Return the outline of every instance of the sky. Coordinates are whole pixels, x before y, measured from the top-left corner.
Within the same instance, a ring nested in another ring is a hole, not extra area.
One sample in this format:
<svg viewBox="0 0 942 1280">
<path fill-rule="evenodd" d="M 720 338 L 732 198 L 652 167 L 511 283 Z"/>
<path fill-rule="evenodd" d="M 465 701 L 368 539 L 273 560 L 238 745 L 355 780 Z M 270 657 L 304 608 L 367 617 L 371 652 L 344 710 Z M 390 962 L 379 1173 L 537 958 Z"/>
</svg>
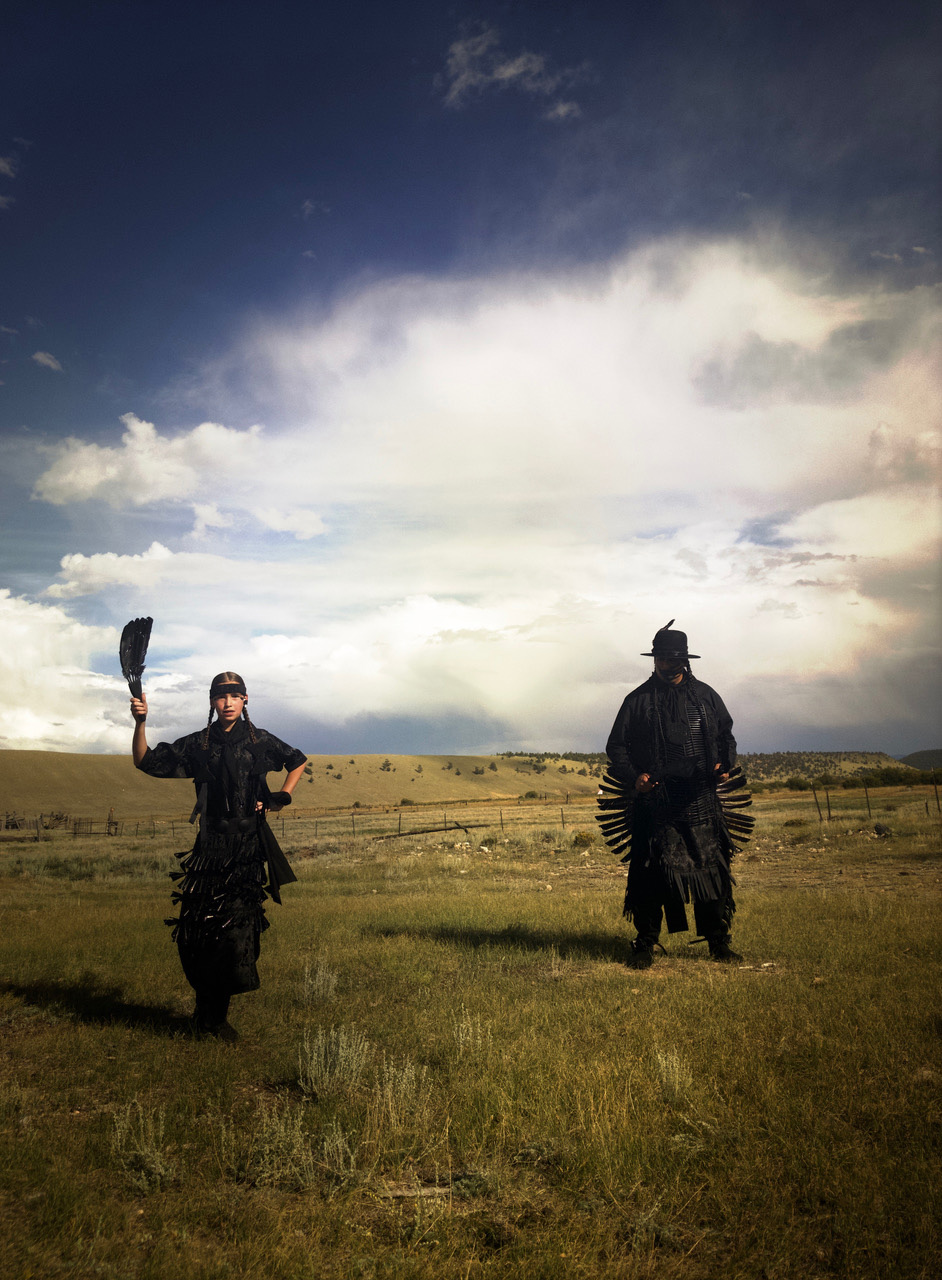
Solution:
<svg viewBox="0 0 942 1280">
<path fill-rule="evenodd" d="M 151 740 L 172 739 L 205 723 L 209 678 L 227 668 L 245 676 L 253 719 L 309 753 L 602 750 L 622 697 L 649 675 L 652 634 L 671 619 L 689 635 L 695 672 L 724 696 L 742 751 L 881 750 L 896 754 L 942 745 L 940 718 L 940 22 L 935 5 L 762 0 L 462 3 L 68 3 L 29 0 L 6 13 L 0 72 L 0 748 L 114 753 L 129 749 L 131 726 L 116 644 L 128 618 L 155 618 L 146 674 Z"/>
</svg>

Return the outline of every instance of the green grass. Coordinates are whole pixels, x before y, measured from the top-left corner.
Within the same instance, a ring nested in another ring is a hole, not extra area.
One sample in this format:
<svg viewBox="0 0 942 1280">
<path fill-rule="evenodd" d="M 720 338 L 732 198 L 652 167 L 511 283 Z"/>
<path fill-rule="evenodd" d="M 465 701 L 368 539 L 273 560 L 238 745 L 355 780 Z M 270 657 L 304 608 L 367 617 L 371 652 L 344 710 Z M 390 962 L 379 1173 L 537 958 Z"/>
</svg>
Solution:
<svg viewBox="0 0 942 1280">
<path fill-rule="evenodd" d="M 938 829 L 913 797 L 895 795 L 894 835 L 878 841 L 863 821 L 785 826 L 809 818 L 803 798 L 760 806 L 764 828 L 739 865 L 735 941 L 746 967 L 717 967 L 683 935 L 663 939 L 669 954 L 642 974 L 624 968 L 629 932 L 620 917 L 623 874 L 602 845 L 577 841 L 578 828 L 495 829 L 378 842 L 330 837 L 302 859 L 263 940 L 261 992 L 233 1000 L 238 1045 L 192 1040 L 185 1027 L 191 1001 L 166 929 L 171 841 L 58 841 L 2 854 L 0 1165 L 4 1274 L 47 1277 L 479 1277 L 927 1277 L 935 1273 L 942 1022 L 938 1014 Z"/>
</svg>

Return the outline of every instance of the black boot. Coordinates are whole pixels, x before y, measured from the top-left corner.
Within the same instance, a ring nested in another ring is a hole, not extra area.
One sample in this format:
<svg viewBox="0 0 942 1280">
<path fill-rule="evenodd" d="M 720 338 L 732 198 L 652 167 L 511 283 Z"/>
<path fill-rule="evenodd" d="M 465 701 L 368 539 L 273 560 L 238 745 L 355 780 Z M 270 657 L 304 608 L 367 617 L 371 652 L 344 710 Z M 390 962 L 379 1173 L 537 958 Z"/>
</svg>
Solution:
<svg viewBox="0 0 942 1280">
<path fill-rule="evenodd" d="M 732 950 L 730 946 L 731 936 L 728 932 L 708 938 L 710 959 L 720 963 L 740 963 L 744 960 L 742 955 Z"/>
<path fill-rule="evenodd" d="M 642 970 L 652 966 L 654 959 L 653 948 L 655 944 L 649 940 L 638 937 L 631 942 L 631 953 L 625 964 L 629 969 Z"/>
<path fill-rule="evenodd" d="M 227 1020 L 230 997 L 216 992 L 198 991 L 193 1019 L 194 1030 L 198 1037 L 212 1037 L 228 1042 L 234 1042 L 239 1038 L 237 1032 Z"/>
</svg>

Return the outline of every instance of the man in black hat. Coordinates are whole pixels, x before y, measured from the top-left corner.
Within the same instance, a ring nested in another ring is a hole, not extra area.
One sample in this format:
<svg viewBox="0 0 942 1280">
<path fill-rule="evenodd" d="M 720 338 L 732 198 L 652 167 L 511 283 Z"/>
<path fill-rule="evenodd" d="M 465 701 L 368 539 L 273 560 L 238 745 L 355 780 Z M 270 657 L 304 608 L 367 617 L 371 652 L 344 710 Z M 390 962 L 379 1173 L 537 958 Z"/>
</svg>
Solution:
<svg viewBox="0 0 942 1280">
<path fill-rule="evenodd" d="M 712 688 L 694 677 L 691 668 L 686 633 L 672 629 L 673 619 L 654 636 L 651 653 L 655 669 L 649 679 L 625 697 L 606 746 L 611 773 L 633 793 L 630 852 L 624 914 L 638 929 L 628 966 L 642 970 L 652 964 L 664 913 L 669 933 L 688 930 L 685 903 L 693 903 L 697 932 L 708 941 L 711 958 L 720 962 L 738 962 L 743 958 L 731 949 L 729 928 L 734 910 L 730 864 L 733 848 L 715 789 L 726 780 L 736 761 L 736 744 L 732 732 L 732 720 L 721 698 Z"/>
</svg>

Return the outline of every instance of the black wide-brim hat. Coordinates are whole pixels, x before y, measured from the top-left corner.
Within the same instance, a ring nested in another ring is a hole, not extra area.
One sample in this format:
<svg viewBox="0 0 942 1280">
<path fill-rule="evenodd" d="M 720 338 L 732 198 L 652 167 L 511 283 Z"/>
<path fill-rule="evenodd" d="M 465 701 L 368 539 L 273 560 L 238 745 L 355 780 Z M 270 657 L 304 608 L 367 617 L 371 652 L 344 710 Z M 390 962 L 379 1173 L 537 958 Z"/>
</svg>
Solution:
<svg viewBox="0 0 942 1280">
<path fill-rule="evenodd" d="M 689 653 L 687 646 L 687 634 L 683 631 L 671 629 L 674 619 L 656 633 L 652 642 L 652 650 L 648 653 L 642 653 L 641 656 L 666 657 L 689 659 L 698 659 L 700 655 Z"/>
</svg>

